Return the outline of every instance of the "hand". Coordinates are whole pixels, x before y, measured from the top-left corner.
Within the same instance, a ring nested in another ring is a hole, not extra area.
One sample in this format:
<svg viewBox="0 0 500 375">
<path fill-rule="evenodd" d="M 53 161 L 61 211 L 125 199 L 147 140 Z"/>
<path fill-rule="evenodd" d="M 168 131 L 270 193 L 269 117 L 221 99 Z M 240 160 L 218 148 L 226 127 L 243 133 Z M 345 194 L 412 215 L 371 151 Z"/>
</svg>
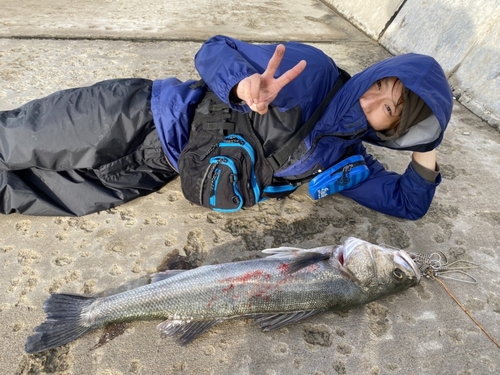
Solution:
<svg viewBox="0 0 500 375">
<path fill-rule="evenodd" d="M 435 149 L 428 152 L 413 152 L 413 157 L 416 162 L 422 166 L 433 171 L 437 170 L 436 169 L 436 151 Z"/>
<path fill-rule="evenodd" d="M 256 73 L 240 81 L 233 90 L 236 96 L 247 103 L 252 110 L 262 115 L 267 113 L 269 104 L 274 100 L 282 88 L 298 76 L 304 69 L 307 61 L 303 60 L 279 77 L 275 79 L 274 76 L 281 62 L 285 52 L 285 46 L 281 44 L 276 47 L 275 52 L 271 58 L 265 71 L 261 74 Z"/>
</svg>

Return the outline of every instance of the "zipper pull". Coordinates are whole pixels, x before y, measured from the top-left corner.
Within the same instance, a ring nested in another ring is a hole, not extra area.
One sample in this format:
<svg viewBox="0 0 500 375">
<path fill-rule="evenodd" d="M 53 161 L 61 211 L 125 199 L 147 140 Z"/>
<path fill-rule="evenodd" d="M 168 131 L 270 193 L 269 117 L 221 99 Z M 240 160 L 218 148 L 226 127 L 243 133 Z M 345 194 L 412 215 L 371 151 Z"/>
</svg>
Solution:
<svg viewBox="0 0 500 375">
<path fill-rule="evenodd" d="M 215 194 L 215 183 L 220 173 L 220 171 L 217 167 L 214 171 L 214 172 L 211 179 L 210 192 L 210 196 L 214 196 Z"/>
<path fill-rule="evenodd" d="M 218 144 L 212 144 L 205 154 L 203 154 L 200 158 L 201 161 L 205 160 L 218 146 Z"/>
<path fill-rule="evenodd" d="M 348 184 L 350 180 L 348 173 L 352 170 L 353 166 L 353 164 L 349 164 L 345 166 L 344 166 L 342 170 L 342 174 L 337 181 L 339 185 L 344 186 Z"/>
</svg>

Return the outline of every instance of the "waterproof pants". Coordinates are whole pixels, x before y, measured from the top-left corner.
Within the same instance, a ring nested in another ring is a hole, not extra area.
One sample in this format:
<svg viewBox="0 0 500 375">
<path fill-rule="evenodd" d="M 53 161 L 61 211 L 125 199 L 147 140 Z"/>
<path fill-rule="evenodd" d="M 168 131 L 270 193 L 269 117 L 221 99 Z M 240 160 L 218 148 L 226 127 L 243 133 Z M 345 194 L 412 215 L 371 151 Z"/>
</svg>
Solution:
<svg viewBox="0 0 500 375">
<path fill-rule="evenodd" d="M 92 86 L 61 91 L 44 98 L 32 101 L 17 109 L 0 112 L 0 213 L 7 214 L 15 212 L 31 215 L 56 216 L 79 216 L 110 208 L 158 190 L 177 174 L 168 164 L 154 125 L 150 104 L 152 81 L 143 79 L 121 79 L 101 82 Z"/>
</svg>

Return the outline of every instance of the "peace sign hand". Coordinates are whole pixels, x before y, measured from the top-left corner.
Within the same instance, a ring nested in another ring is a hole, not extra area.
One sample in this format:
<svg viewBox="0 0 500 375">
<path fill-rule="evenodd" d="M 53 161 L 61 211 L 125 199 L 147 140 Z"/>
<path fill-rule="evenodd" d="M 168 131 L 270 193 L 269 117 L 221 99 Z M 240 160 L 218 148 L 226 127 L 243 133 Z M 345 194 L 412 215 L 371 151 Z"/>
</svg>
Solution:
<svg viewBox="0 0 500 375">
<path fill-rule="evenodd" d="M 282 88 L 298 76 L 304 69 L 306 65 L 306 61 L 302 60 L 292 68 L 279 77 L 275 79 L 274 76 L 283 58 L 285 50 L 285 46 L 281 44 L 276 47 L 275 52 L 271 58 L 265 71 L 261 74 L 256 73 L 240 81 L 233 90 L 235 95 L 240 99 L 246 102 L 252 110 L 262 115 L 267 113 L 269 104 L 274 100 Z"/>
</svg>

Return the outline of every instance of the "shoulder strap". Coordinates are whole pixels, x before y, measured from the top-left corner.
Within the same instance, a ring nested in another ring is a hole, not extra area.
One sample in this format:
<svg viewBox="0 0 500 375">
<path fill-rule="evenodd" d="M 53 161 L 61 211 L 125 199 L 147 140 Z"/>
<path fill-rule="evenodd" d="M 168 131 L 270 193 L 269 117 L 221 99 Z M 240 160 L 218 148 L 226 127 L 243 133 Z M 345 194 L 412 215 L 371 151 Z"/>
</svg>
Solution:
<svg viewBox="0 0 500 375">
<path fill-rule="evenodd" d="M 313 113 L 306 123 L 282 146 L 267 158 L 268 161 L 274 170 L 278 170 L 288 159 L 293 152 L 313 128 L 322 115 L 326 107 L 334 96 L 347 80 L 349 80 L 351 76 L 347 72 L 342 69 L 338 68 L 340 74 L 334 86 Z"/>
<path fill-rule="evenodd" d="M 204 80 L 202 79 L 199 80 L 191 84 L 189 87 L 194 90 L 204 86 L 206 86 L 206 84 Z"/>
</svg>

